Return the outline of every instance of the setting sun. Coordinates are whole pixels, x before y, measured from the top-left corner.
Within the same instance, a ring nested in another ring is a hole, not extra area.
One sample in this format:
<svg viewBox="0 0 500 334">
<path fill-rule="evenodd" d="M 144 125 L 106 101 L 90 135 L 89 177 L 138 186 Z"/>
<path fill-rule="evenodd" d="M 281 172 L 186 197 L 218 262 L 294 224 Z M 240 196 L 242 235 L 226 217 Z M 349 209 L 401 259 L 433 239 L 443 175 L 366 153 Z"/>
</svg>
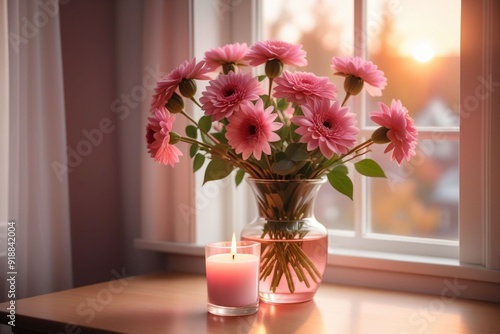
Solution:
<svg viewBox="0 0 500 334">
<path fill-rule="evenodd" d="M 412 53 L 412 57 L 417 61 L 423 63 L 429 62 L 433 58 L 435 54 L 434 50 L 429 44 L 425 43 L 423 43 L 416 45 L 413 49 Z"/>
</svg>

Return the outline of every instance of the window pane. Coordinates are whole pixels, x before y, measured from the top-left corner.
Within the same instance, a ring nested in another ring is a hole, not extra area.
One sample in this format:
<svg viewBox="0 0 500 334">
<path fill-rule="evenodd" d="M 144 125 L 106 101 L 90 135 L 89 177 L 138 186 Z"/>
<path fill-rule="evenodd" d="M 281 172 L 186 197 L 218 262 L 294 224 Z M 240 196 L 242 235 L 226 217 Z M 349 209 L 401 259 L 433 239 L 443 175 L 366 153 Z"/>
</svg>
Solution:
<svg viewBox="0 0 500 334">
<path fill-rule="evenodd" d="M 377 179 L 373 178 L 368 180 L 368 187 L 371 200 L 367 211 L 368 217 L 367 221 L 371 222 L 368 231 L 378 233 L 451 240 L 458 240 L 458 209 L 459 191 L 458 182 L 459 178 L 458 169 L 458 142 L 453 141 L 421 140 L 419 153 L 414 159 L 398 167 L 395 163 L 384 158 L 383 147 L 375 147 L 372 153 L 372 158 L 380 162 L 389 179 Z"/>
<path fill-rule="evenodd" d="M 374 125 L 369 119 L 368 112 L 378 109 L 378 100 L 390 105 L 392 98 L 401 99 L 420 129 L 428 129 L 420 133 L 416 157 L 400 168 L 393 162 L 389 162 L 379 147 L 372 154 L 377 161 L 382 164 L 389 177 L 389 182 L 382 180 L 369 180 L 367 228 L 369 232 L 453 240 L 458 240 L 458 135 L 459 117 L 458 113 L 460 82 L 459 77 L 460 55 L 460 0 L 436 1 L 432 0 L 418 1 L 401 0 L 396 3 L 380 0 L 367 0 L 367 33 L 373 35 L 367 44 L 368 57 L 384 71 L 388 79 L 388 84 L 381 98 L 367 97 L 367 105 L 364 119 L 367 126 Z M 445 131 L 454 136 L 455 141 L 435 140 L 451 138 Z M 421 24 L 424 16 L 426 24 Z"/>
<path fill-rule="evenodd" d="M 309 1 L 297 0 L 263 0 L 264 32 L 264 39 L 272 39 L 301 44 L 307 53 L 308 65 L 298 70 L 312 72 L 319 76 L 329 77 L 332 82 L 339 87 L 343 87 L 343 78 L 339 76 L 333 76 L 330 67 L 332 56 L 344 56 L 353 54 L 354 44 L 354 1 L 336 0 L 313 0 Z M 354 230 L 354 206 L 351 200 L 335 191 L 329 185 L 325 185 L 321 188 L 316 205 L 316 218 L 330 229 Z"/>
<path fill-rule="evenodd" d="M 399 98 L 414 118 L 417 126 L 456 127 L 460 124 L 458 114 L 460 79 L 460 0 L 424 0 L 420 1 L 402 0 L 397 1 L 375 0 L 368 0 L 366 18 L 366 46 L 368 53 L 368 58 L 384 71 L 389 81 L 381 97 L 375 98 L 367 97 L 367 112 L 377 110 L 379 100 L 389 105 L 392 98 Z M 365 113 L 365 124 L 372 125 L 367 113 Z"/>
<path fill-rule="evenodd" d="M 333 79 L 330 68 L 331 58 L 335 56 L 351 55 L 353 51 L 354 21 L 354 12 L 353 1 L 337 0 L 312 0 L 308 1 L 298 0 L 263 0 L 264 32 L 264 39 L 273 39 L 302 44 L 304 49 L 307 53 L 308 65 L 300 68 L 300 71 L 309 71 L 321 76 L 327 76 Z M 340 80 L 334 84 L 344 82 Z"/>
<path fill-rule="evenodd" d="M 318 221 L 325 225 L 327 229 L 348 230 L 354 230 L 355 215 L 354 210 L 354 201 L 336 191 L 327 182 L 321 188 L 315 204 L 315 215 Z"/>
<path fill-rule="evenodd" d="M 329 228 L 354 231 L 360 224 L 365 232 L 457 240 L 458 228 L 458 142 L 459 120 L 458 111 L 460 83 L 459 79 L 460 47 L 460 0 L 430 0 L 416 1 L 368 0 L 359 3 L 364 4 L 365 31 L 355 31 L 354 12 L 354 1 L 330 0 L 297 1 L 287 0 L 264 0 L 264 38 L 285 40 L 289 42 L 302 44 L 307 53 L 309 65 L 299 70 L 313 72 L 318 75 L 326 76 L 342 90 L 343 77 L 333 76 L 329 67 L 332 56 L 364 55 L 384 71 L 388 79 L 388 84 L 381 97 L 374 98 L 362 93 L 348 104 L 357 115 L 362 128 L 361 136 L 369 137 L 375 125 L 368 117 L 368 113 L 378 109 L 379 101 L 389 105 L 393 98 L 400 99 L 413 117 L 420 133 L 416 158 L 400 167 L 383 152 L 384 146 L 374 147 L 371 157 L 381 164 L 389 179 L 366 179 L 363 187 L 366 191 L 366 204 L 362 202 L 360 192 L 354 192 L 357 199 L 353 202 L 326 185 L 321 190 L 316 205 L 316 217 Z M 355 189 L 362 190 L 359 182 Z"/>
</svg>

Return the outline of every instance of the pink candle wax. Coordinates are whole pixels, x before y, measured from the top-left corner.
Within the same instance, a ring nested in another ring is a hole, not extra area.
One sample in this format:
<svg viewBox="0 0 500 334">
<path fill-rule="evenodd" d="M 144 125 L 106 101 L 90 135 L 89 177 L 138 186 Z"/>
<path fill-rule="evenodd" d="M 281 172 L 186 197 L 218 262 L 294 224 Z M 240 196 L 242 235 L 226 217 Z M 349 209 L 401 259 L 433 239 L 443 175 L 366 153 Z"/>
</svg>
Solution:
<svg viewBox="0 0 500 334">
<path fill-rule="evenodd" d="M 229 253 L 212 255 L 207 258 L 206 265 L 207 286 L 208 294 L 208 302 L 220 306 L 234 307 L 245 306 L 255 303 L 258 299 L 258 280 L 259 260 L 258 256 L 251 254 L 242 254 L 238 253 L 233 256 Z"/>
</svg>

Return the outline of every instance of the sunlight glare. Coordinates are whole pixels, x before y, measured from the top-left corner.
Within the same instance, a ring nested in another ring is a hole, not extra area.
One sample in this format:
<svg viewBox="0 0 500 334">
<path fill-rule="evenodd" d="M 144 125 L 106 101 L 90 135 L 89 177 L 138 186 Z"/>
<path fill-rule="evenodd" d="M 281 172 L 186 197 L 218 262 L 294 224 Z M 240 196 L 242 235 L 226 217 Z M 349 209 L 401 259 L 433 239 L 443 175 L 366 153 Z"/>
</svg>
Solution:
<svg viewBox="0 0 500 334">
<path fill-rule="evenodd" d="M 419 62 L 424 63 L 429 62 L 434 57 L 435 53 L 433 48 L 427 43 L 423 43 L 416 45 L 413 49 L 412 55 L 415 60 Z"/>
</svg>

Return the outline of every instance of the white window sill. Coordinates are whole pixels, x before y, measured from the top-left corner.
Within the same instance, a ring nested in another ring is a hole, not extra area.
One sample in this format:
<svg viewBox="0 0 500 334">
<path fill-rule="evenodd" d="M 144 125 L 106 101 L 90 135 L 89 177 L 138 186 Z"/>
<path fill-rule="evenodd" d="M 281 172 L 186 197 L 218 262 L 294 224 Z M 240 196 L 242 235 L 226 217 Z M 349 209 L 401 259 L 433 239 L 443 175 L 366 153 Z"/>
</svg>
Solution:
<svg viewBox="0 0 500 334">
<path fill-rule="evenodd" d="M 496 283 L 500 283 L 500 271 L 490 270 L 480 266 L 462 264 L 456 259 L 409 255 L 368 251 L 362 251 L 341 249 L 330 249 L 328 263 L 333 265 L 366 269 L 414 274 L 447 277 Z"/>
<path fill-rule="evenodd" d="M 325 282 L 413 292 L 440 295 L 455 287 L 456 296 L 467 298 L 500 302 L 500 271 L 489 270 L 484 267 L 460 264 L 458 260 L 432 257 L 416 256 L 365 251 L 329 249 L 328 265 L 324 277 Z M 163 241 L 136 239 L 134 245 L 138 249 L 161 252 L 181 257 L 184 264 L 190 261 L 188 256 L 197 258 L 192 265 L 199 266 L 199 258 L 204 256 L 204 245 Z"/>
<path fill-rule="evenodd" d="M 203 245 L 201 245 L 190 243 L 185 243 L 155 240 L 139 239 L 135 239 L 134 244 L 135 248 L 143 250 L 157 251 L 166 253 L 175 254 L 197 256 L 205 256 L 205 250 Z"/>
</svg>

